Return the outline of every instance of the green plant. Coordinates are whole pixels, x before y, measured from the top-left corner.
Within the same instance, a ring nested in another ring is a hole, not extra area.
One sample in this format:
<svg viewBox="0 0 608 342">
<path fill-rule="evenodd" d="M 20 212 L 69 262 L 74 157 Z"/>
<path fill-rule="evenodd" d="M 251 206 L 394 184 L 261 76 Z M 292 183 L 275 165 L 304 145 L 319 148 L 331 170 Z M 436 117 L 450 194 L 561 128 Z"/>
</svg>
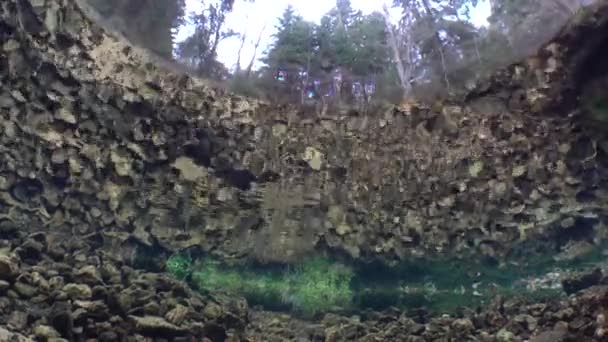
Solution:
<svg viewBox="0 0 608 342">
<path fill-rule="evenodd" d="M 313 315 L 319 312 L 325 312 L 337 307 L 346 307 L 351 305 L 354 295 L 350 285 L 354 274 L 353 270 L 349 267 L 331 262 L 327 258 L 316 257 L 308 260 L 296 267 L 295 272 L 289 278 L 289 285 L 283 295 L 284 300 L 292 304 L 295 309 L 307 315 Z"/>
<path fill-rule="evenodd" d="M 212 260 L 200 261 L 194 268 L 196 269 L 192 276 L 192 281 L 197 289 L 210 292 L 223 291 L 235 295 L 243 295 L 251 304 L 260 304 L 270 307 L 277 307 L 281 302 L 281 294 L 285 292 L 286 284 L 285 279 L 279 275 L 266 272 L 261 273 L 242 270 L 230 269 L 223 267 L 219 262 Z"/>
<path fill-rule="evenodd" d="M 185 279 L 191 274 L 192 270 L 192 259 L 188 256 L 181 254 L 175 254 L 168 259 L 166 263 L 166 270 L 177 278 L 181 280 Z"/>
<path fill-rule="evenodd" d="M 212 291 L 224 291 L 233 294 L 240 294 L 243 288 L 243 276 L 239 272 L 221 267 L 220 263 L 216 261 L 208 259 L 205 259 L 196 264 L 195 269 L 192 275 L 192 279 L 196 287 L 201 290 Z"/>
</svg>

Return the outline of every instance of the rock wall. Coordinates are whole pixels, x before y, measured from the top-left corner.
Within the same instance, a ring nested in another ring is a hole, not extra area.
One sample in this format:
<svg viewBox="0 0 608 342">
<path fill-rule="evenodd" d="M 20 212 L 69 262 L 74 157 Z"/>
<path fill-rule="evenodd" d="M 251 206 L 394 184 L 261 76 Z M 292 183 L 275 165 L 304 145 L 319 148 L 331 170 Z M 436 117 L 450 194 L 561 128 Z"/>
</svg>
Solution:
<svg viewBox="0 0 608 342">
<path fill-rule="evenodd" d="M 605 234 L 606 135 L 586 127 L 583 113 L 576 110 L 577 88 L 587 80 L 588 64 L 601 61 L 596 53 L 605 42 L 608 2 L 603 0 L 582 12 L 535 56 L 501 71 L 472 90 L 467 97 L 427 106 L 409 102 L 368 116 L 355 112 L 331 115 L 308 114 L 233 95 L 187 75 L 96 25 L 94 12 L 76 0 L 6 0 L 0 6 L 0 111 L 0 147 L 4 156 L 0 164 L 0 235 L 4 239 L 33 232 L 44 232 L 47 236 L 72 234 L 124 255 L 135 245 L 160 246 L 173 251 L 194 246 L 226 258 L 250 257 L 268 261 L 291 261 L 318 248 L 344 252 L 353 257 L 396 259 L 435 253 L 477 253 L 496 258 L 520 253 L 530 246 L 567 249 L 602 241 Z M 62 239 L 52 239 L 53 249 L 62 253 Z"/>
</svg>

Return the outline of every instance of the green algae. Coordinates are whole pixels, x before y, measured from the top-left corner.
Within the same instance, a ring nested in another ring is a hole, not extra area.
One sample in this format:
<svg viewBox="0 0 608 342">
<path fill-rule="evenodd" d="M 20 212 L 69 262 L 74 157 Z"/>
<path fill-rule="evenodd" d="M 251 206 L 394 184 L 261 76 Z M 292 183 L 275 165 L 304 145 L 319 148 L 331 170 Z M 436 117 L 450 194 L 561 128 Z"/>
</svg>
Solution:
<svg viewBox="0 0 608 342">
<path fill-rule="evenodd" d="M 424 307 L 428 312 L 436 314 L 453 313 L 463 307 L 473 308 L 488 303 L 498 296 L 506 298 L 519 297 L 526 299 L 557 298 L 564 293 L 558 288 L 528 288 L 518 282 L 524 279 L 538 277 L 552 271 L 581 270 L 603 261 L 602 245 L 590 252 L 572 260 L 555 261 L 554 255 L 537 256 L 525 262 L 513 260 L 499 263 L 487 259 L 439 257 L 431 258 L 415 258 L 390 266 L 380 262 L 343 264 L 326 257 L 314 257 L 306 259 L 295 265 L 263 266 L 250 264 L 238 266 L 230 266 L 208 257 L 203 257 L 193 260 L 180 256 L 169 258 L 166 269 L 177 278 L 188 280 L 193 287 L 203 292 L 222 292 L 245 297 L 251 305 L 259 305 L 272 310 L 288 310 L 306 317 L 332 311 L 346 311 L 355 312 L 367 309 L 384 309 L 388 307 L 396 307 L 406 310 Z"/>
<path fill-rule="evenodd" d="M 192 270 L 192 264 L 193 262 L 191 257 L 184 254 L 177 254 L 172 256 L 168 259 L 166 263 L 166 267 L 167 271 L 178 279 L 182 280 L 189 276 Z"/>
<path fill-rule="evenodd" d="M 305 316 L 313 316 L 318 313 L 342 307 L 348 307 L 352 304 L 353 292 L 351 285 L 351 280 L 354 274 L 351 268 L 338 263 L 332 262 L 325 258 L 315 257 L 306 260 L 292 269 L 282 271 L 272 270 L 259 270 L 255 272 L 243 267 L 229 267 L 216 260 L 205 258 L 197 262 L 191 269 L 191 282 L 195 288 L 205 292 L 215 292 L 219 291 L 245 297 L 252 305 L 261 305 L 272 308 L 289 308 Z"/>
</svg>

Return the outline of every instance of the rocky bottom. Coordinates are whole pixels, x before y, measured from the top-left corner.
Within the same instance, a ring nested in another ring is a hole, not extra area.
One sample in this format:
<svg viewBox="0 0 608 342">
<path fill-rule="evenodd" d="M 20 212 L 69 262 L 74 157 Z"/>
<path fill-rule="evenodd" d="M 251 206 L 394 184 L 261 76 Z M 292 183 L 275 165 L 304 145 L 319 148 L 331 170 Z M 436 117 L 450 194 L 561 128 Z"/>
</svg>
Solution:
<svg viewBox="0 0 608 342">
<path fill-rule="evenodd" d="M 566 298 L 546 299 L 540 302 L 514 298 L 495 298 L 490 305 L 475 309 L 460 309 L 455 315 L 433 316 L 423 309 L 406 312 L 392 309 L 381 311 L 363 311 L 355 315 L 323 314 L 315 320 L 302 320 L 284 313 L 272 312 L 249 306 L 244 299 L 218 294 L 202 294 L 192 290 L 184 283 L 162 273 L 151 273 L 133 268 L 100 250 L 89 246 L 83 238 L 54 239 L 48 234 L 37 233 L 21 241 L 4 240 L 0 245 L 0 341 L 309 341 L 467 341 L 601 341 L 607 339 L 608 281 L 599 270 L 563 281 L 573 294 Z"/>
</svg>

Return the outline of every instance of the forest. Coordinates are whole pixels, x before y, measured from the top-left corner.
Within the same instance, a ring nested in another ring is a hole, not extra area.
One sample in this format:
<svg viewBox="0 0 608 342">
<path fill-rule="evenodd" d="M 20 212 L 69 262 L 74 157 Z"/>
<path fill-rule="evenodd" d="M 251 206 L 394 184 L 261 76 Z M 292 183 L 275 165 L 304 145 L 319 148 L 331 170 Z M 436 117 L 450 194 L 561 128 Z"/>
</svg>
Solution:
<svg viewBox="0 0 608 342">
<path fill-rule="evenodd" d="M 224 66 L 217 58 L 218 47 L 222 40 L 237 36 L 243 44 L 258 32 L 236 32 L 226 27 L 226 19 L 240 2 L 232 0 L 209 1 L 201 0 L 201 13 L 187 13 L 184 0 L 142 0 L 138 2 L 123 0 L 89 0 L 103 15 L 114 19 L 113 24 L 135 42 L 167 58 L 176 60 L 197 75 L 227 82 L 232 90 L 246 95 L 295 103 L 340 103 L 365 105 L 373 101 L 398 102 L 404 98 L 432 100 L 442 96 L 466 92 L 476 81 L 502 66 L 528 55 L 553 36 L 574 13 L 591 1 L 581 0 L 490 0 L 491 15 L 486 26 L 475 26 L 472 22 L 471 9 L 478 5 L 478 0 L 395 0 L 390 6 L 400 9 L 401 18 L 391 18 L 386 3 L 383 11 L 365 15 L 351 5 L 350 0 L 337 0 L 334 8 L 324 15 L 318 24 L 304 19 L 290 6 L 285 9 L 275 28 L 274 41 L 265 51 L 261 50 L 259 37 L 251 61 L 241 61 L 240 55 L 235 66 Z M 193 34 L 179 42 L 175 41 L 176 32 L 184 25 L 194 26 Z M 261 58 L 264 67 L 254 69 L 255 58 Z"/>
</svg>

